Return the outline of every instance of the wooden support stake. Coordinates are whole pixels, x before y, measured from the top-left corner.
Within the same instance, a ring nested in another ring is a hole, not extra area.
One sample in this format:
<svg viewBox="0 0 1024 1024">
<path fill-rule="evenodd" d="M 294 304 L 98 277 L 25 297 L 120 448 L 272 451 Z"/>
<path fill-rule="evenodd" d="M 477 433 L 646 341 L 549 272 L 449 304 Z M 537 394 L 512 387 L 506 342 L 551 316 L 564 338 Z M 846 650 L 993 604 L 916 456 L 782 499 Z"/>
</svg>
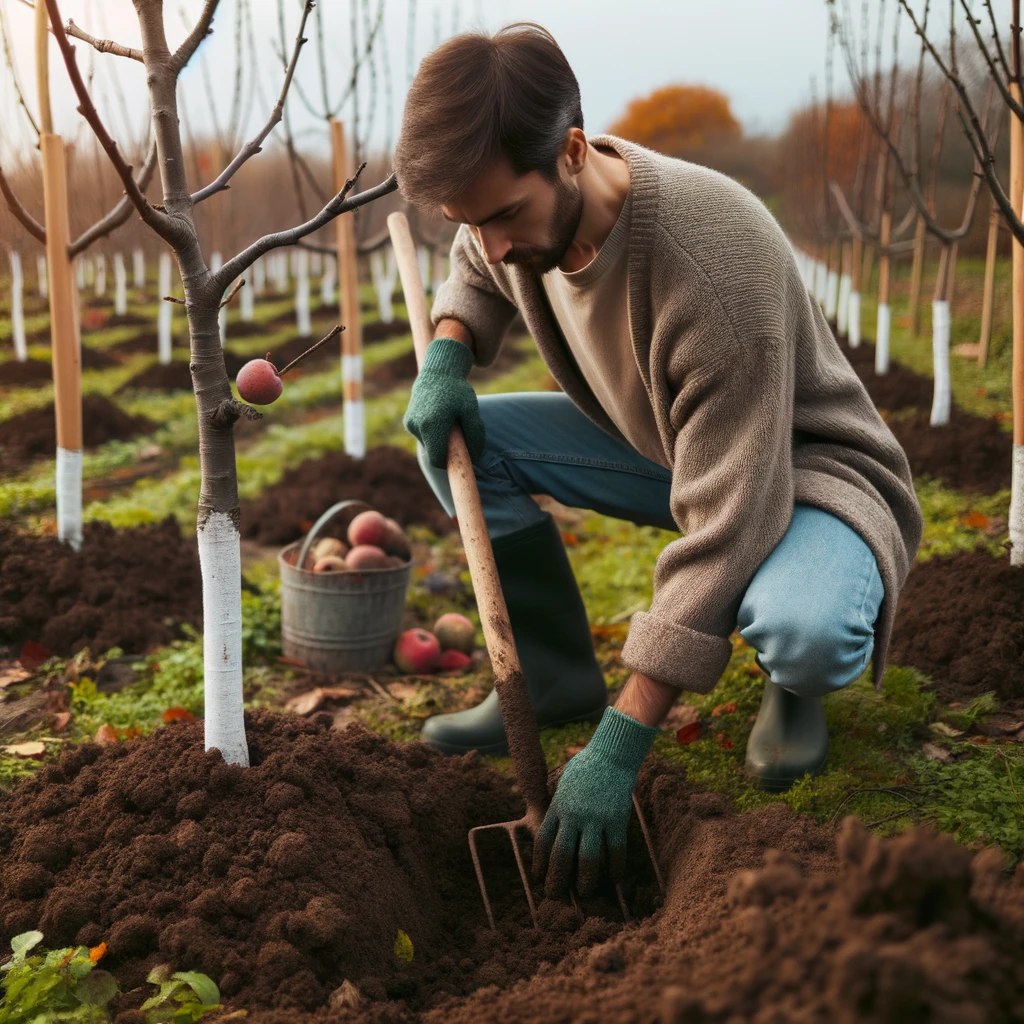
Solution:
<svg viewBox="0 0 1024 1024">
<path fill-rule="evenodd" d="M 880 276 L 879 281 L 878 304 L 888 304 L 889 300 L 890 276 L 890 257 L 887 251 L 891 237 L 892 211 L 885 210 L 881 216 L 880 237 L 879 242 L 881 253 L 879 270 Z"/>
<path fill-rule="evenodd" d="M 353 215 L 349 213 L 335 218 L 339 289 L 339 318 L 345 327 L 341 337 L 345 438 L 345 447 L 348 454 L 361 459 L 365 454 L 366 446 L 363 394 L 363 364 L 356 242 Z M 347 147 L 343 121 L 331 120 L 331 131 L 333 157 L 334 191 L 339 193 L 355 170 Z"/>
<path fill-rule="evenodd" d="M 911 326 L 913 337 L 919 337 L 921 329 L 921 320 L 920 299 L 923 275 L 924 253 L 926 237 L 926 223 L 923 217 L 918 215 L 915 228 L 913 256 L 911 272 L 909 304 L 911 319 Z"/>
<path fill-rule="evenodd" d="M 993 319 L 994 280 L 1000 215 L 997 205 L 993 199 L 991 206 L 989 221 L 983 296 L 983 303 L 978 358 L 979 366 L 986 366 Z"/>
<path fill-rule="evenodd" d="M 1013 406 L 1013 445 L 1024 445 L 1024 247 L 1014 238 L 1012 246 L 1012 300 L 1013 322 L 1012 332 L 1013 342 L 1012 380 Z M 1011 170 L 1010 175 L 1010 198 L 1017 216 L 1022 217 L 1022 198 L 1024 194 L 1024 125 L 1011 109 L 1010 140 Z M 1017 102 L 1021 103 L 1021 87 L 1016 81 L 1009 85 L 1011 94 Z"/>
</svg>

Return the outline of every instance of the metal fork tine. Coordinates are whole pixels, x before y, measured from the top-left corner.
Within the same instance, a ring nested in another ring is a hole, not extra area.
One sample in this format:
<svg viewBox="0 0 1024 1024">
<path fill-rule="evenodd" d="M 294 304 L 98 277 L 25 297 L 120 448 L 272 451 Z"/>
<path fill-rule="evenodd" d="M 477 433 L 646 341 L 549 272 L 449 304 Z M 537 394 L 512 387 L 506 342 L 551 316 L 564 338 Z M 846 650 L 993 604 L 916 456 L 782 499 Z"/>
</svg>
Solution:
<svg viewBox="0 0 1024 1024">
<path fill-rule="evenodd" d="M 615 891 L 623 917 L 625 924 L 630 924 L 632 920 L 619 883 L 615 882 Z"/>
<path fill-rule="evenodd" d="M 476 846 L 475 833 L 483 829 L 491 828 L 496 826 L 480 826 L 470 829 L 468 838 L 473 862 L 480 890 L 484 903 L 491 931 L 496 931 L 494 919 Z"/>
<path fill-rule="evenodd" d="M 512 845 L 527 899 L 533 923 L 535 929 L 540 930 L 539 920 L 528 878 L 524 865 L 516 834 L 516 822 L 509 825 L 507 829 Z"/>
<path fill-rule="evenodd" d="M 635 794 L 631 798 L 638 818 L 649 855 L 656 877 L 662 897 L 666 896 L 666 890 L 663 878 L 658 862 L 655 849 L 652 841 L 647 823 Z"/>
</svg>

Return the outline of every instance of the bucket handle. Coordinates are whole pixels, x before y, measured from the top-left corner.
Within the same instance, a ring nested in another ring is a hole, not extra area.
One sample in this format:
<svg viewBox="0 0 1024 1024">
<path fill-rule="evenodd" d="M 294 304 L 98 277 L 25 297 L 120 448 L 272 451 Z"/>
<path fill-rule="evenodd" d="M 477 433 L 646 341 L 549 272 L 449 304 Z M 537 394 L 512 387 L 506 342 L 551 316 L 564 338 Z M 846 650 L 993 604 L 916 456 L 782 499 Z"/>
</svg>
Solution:
<svg viewBox="0 0 1024 1024">
<path fill-rule="evenodd" d="M 320 530 L 343 509 L 356 505 L 362 506 L 367 510 L 372 510 L 372 506 L 366 502 L 359 499 L 347 499 L 337 503 L 323 513 L 310 529 L 305 538 L 296 563 L 297 568 L 304 569 L 308 552 Z"/>
</svg>

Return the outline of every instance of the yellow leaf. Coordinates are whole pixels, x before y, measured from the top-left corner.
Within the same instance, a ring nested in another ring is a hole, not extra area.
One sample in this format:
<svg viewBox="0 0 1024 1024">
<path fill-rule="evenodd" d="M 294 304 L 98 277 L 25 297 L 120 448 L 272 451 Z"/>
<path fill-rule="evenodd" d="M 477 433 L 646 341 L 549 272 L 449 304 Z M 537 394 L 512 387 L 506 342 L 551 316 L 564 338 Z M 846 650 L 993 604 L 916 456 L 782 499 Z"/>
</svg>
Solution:
<svg viewBox="0 0 1024 1024">
<path fill-rule="evenodd" d="M 16 744 L 8 745 L 3 748 L 4 752 L 18 757 L 39 758 L 45 754 L 45 745 L 39 741 L 28 741 Z"/>
<path fill-rule="evenodd" d="M 397 935 L 394 946 L 394 954 L 401 960 L 407 963 L 412 962 L 414 954 L 413 944 L 409 936 L 403 931 L 399 929 Z"/>
</svg>

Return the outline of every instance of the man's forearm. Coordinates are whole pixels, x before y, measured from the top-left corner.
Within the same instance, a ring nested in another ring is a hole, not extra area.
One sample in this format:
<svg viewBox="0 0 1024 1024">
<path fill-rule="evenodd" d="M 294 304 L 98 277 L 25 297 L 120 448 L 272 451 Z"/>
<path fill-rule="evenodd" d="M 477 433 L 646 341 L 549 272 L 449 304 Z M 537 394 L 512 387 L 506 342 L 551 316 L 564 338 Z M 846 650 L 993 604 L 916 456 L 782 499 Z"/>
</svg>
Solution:
<svg viewBox="0 0 1024 1024">
<path fill-rule="evenodd" d="M 440 320 L 436 328 L 434 338 L 440 338 L 445 337 L 452 338 L 466 345 L 475 354 L 475 345 L 473 337 L 469 329 L 458 320 L 448 318 Z"/>
<path fill-rule="evenodd" d="M 657 681 L 635 671 L 630 677 L 615 706 L 617 710 L 649 726 L 655 727 L 661 724 L 678 697 L 680 691 L 677 687 Z"/>
</svg>

